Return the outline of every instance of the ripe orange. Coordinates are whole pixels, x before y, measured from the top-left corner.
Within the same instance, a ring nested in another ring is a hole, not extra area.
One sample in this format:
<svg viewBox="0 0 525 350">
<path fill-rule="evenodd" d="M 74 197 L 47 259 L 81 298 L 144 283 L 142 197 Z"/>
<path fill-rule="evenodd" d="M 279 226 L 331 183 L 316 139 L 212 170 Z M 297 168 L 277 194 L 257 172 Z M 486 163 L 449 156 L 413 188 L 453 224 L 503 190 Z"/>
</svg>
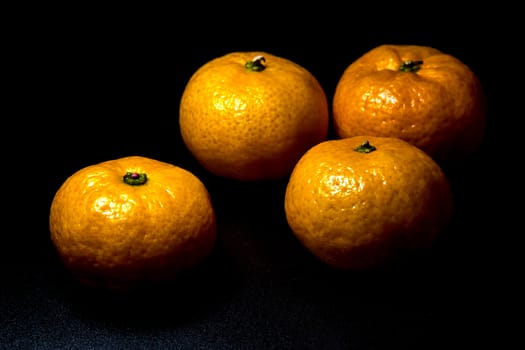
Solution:
<svg viewBox="0 0 525 350">
<path fill-rule="evenodd" d="M 303 245 L 324 263 L 339 269 L 364 270 L 384 266 L 409 252 L 419 252 L 431 246 L 437 236 L 450 223 L 453 212 L 453 197 L 448 179 L 438 164 L 428 155 L 416 147 L 398 138 L 366 136 L 358 136 L 348 138 L 325 141 L 313 147 L 303 155 L 290 176 L 285 195 L 285 213 L 290 228 Z"/>
<path fill-rule="evenodd" d="M 63 263 L 79 281 L 88 285 L 113 289 L 126 289 L 143 283 L 165 281 L 182 271 L 195 267 L 205 259 L 213 248 L 216 238 L 216 225 L 214 209 L 208 193 L 202 182 L 190 172 L 177 166 L 152 159 L 138 156 L 130 156 L 85 167 L 67 178 L 56 193 L 51 205 L 49 222 L 51 238 Z"/>
<path fill-rule="evenodd" d="M 480 81 L 472 70 L 457 58 L 431 47 L 411 45 L 383 45 L 374 48 L 357 59 L 346 68 L 336 86 L 333 99 L 333 113 L 334 129 L 339 137 L 366 135 L 389 137 L 397 137 L 414 144 L 439 161 L 452 160 L 461 160 L 477 151 L 480 147 L 485 134 L 487 109 L 485 97 Z"/>
<path fill-rule="evenodd" d="M 272 180 L 288 176 L 296 162 L 306 150 L 327 137 L 329 120 L 327 96 L 319 83 L 313 75 L 303 67 L 287 59 L 264 52 L 233 52 L 208 61 L 194 73 L 185 87 L 180 103 L 179 126 L 184 143 L 201 165 L 215 175 L 245 181 Z"/>
</svg>

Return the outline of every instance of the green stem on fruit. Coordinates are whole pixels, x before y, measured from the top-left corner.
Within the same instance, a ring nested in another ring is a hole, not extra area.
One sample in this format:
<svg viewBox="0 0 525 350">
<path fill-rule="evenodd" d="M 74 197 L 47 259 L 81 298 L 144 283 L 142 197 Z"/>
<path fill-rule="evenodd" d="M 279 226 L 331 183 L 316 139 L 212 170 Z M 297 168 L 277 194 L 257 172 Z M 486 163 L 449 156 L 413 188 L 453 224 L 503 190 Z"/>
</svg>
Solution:
<svg viewBox="0 0 525 350">
<path fill-rule="evenodd" d="M 377 148 L 370 144 L 368 140 L 365 140 L 362 144 L 354 149 L 356 151 L 362 153 L 368 153 L 372 152 L 376 150 L 376 149 Z"/>
<path fill-rule="evenodd" d="M 417 60 L 415 61 L 411 60 L 407 60 L 402 63 L 399 69 L 399 71 L 404 72 L 416 72 L 420 69 L 423 62 L 422 60 Z"/>
<path fill-rule="evenodd" d="M 127 172 L 123 177 L 123 180 L 126 184 L 134 186 L 142 185 L 146 183 L 147 179 L 147 175 L 144 173 L 131 172 Z"/>
<path fill-rule="evenodd" d="M 260 72 L 267 68 L 262 64 L 266 61 L 264 57 L 265 56 L 259 55 L 255 57 L 250 61 L 246 62 L 245 66 L 249 71 Z"/>
</svg>

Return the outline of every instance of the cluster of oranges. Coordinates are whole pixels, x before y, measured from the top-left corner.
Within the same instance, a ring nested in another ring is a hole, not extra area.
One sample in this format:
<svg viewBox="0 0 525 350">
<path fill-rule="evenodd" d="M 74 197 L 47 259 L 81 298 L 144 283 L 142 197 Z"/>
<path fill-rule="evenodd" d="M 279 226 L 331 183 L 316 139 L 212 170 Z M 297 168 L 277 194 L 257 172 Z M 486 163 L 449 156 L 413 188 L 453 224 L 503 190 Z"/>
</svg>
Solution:
<svg viewBox="0 0 525 350">
<path fill-rule="evenodd" d="M 457 58 L 430 47 L 410 45 L 382 45 L 371 50 L 350 64 L 342 75 L 336 87 L 331 107 L 322 86 L 310 72 L 295 62 L 264 52 L 234 52 L 211 60 L 199 68 L 188 81 L 180 101 L 179 122 L 182 139 L 190 152 L 206 170 L 217 176 L 250 182 L 288 178 L 283 205 L 290 230 L 304 246 L 321 261 L 336 268 L 362 270 L 381 266 L 404 251 L 429 246 L 450 222 L 453 214 L 453 192 L 439 163 L 464 159 L 480 149 L 486 126 L 486 101 L 479 81 L 473 72 Z M 188 170 L 153 159 L 131 156 L 86 167 L 69 177 L 58 190 L 51 205 L 50 218 L 51 238 L 63 262 L 80 281 L 90 285 L 121 288 L 153 280 L 165 280 L 200 264 L 212 251 L 217 235 L 216 218 L 211 198 L 204 184 Z M 337 138 L 328 139 L 331 121 Z"/>
</svg>

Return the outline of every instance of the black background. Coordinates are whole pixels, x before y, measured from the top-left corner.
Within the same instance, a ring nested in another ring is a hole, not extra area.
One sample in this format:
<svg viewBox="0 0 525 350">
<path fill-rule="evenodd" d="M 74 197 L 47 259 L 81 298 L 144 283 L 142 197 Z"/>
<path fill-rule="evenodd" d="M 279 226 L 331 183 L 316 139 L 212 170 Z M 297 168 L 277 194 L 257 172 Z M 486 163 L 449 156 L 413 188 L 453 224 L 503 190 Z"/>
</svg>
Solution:
<svg viewBox="0 0 525 350">
<path fill-rule="evenodd" d="M 502 48 L 501 37 L 483 16 L 446 11 L 430 15 L 416 12 L 383 20 L 371 9 L 333 16 L 320 12 L 268 15 L 282 13 L 263 4 L 246 4 L 240 15 L 224 18 L 211 11 L 214 21 L 203 19 L 200 11 L 105 9 L 63 9 L 68 16 L 47 8 L 43 17 L 36 8 L 12 30 L 24 33 L 8 54 L 13 58 L 14 74 L 11 122 L 19 132 L 12 136 L 4 126 L 4 189 L 7 212 L 1 260 L 0 347 L 8 349 L 121 349 L 125 348 L 214 349 L 402 349 L 457 348 L 507 339 L 497 330 L 505 319 L 499 316 L 510 308 L 501 266 L 506 230 L 498 216 L 502 211 L 501 186 L 500 132 L 508 118 L 501 71 L 495 69 Z M 373 47 L 386 43 L 428 45 L 458 57 L 478 75 L 487 93 L 489 109 L 488 131 L 481 150 L 461 164 L 445 165 L 456 195 L 456 219 L 430 252 L 382 271 L 363 273 L 335 271 L 320 264 L 299 245 L 286 224 L 283 209 L 283 195 L 287 180 L 247 184 L 214 177 L 201 168 L 184 147 L 178 129 L 178 103 L 186 82 L 197 68 L 214 57 L 233 51 L 260 50 L 286 57 L 307 68 L 320 81 L 330 101 L 338 79 L 348 64 Z M 87 289 L 74 282 L 57 259 L 49 238 L 48 215 L 53 195 L 63 181 L 76 170 L 93 163 L 129 155 L 143 155 L 187 168 L 200 177 L 212 195 L 218 218 L 218 244 L 207 262 L 198 270 L 165 287 L 121 295 Z"/>
</svg>

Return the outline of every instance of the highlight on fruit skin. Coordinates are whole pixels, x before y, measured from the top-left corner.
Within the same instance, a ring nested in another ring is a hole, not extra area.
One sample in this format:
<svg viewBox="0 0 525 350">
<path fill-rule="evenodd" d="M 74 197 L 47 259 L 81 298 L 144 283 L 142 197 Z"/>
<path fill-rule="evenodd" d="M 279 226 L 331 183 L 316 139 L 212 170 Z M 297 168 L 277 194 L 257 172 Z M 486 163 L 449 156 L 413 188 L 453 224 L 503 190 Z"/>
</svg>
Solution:
<svg viewBox="0 0 525 350">
<path fill-rule="evenodd" d="M 181 274 L 194 270 L 206 260 L 215 246 L 217 231 L 215 212 L 211 198 L 204 184 L 190 171 L 171 164 L 140 156 L 129 156 L 88 166 L 77 171 L 66 179 L 56 192 L 51 204 L 49 218 L 50 237 L 61 261 L 72 276 L 84 285 L 118 291 L 126 291 L 137 287 L 173 281 Z"/>
</svg>

